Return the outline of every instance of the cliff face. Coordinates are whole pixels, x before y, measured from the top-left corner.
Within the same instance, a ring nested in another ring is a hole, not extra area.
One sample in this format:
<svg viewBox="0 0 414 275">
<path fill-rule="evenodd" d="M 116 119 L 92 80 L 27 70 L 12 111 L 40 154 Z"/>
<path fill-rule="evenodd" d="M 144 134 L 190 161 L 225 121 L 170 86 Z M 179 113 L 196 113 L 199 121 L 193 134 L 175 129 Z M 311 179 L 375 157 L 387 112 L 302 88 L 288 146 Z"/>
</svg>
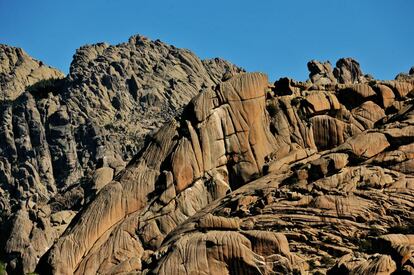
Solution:
<svg viewBox="0 0 414 275">
<path fill-rule="evenodd" d="M 140 274 L 287 274 L 291 273 L 374 274 L 409 273 L 414 271 L 413 245 L 414 161 L 414 81 L 412 73 L 400 75 L 393 81 L 378 81 L 363 73 L 356 61 L 349 58 L 339 60 L 334 69 L 328 62 L 309 61 L 310 80 L 304 83 L 285 78 L 271 83 L 263 73 L 245 73 L 236 66 L 218 59 L 202 61 L 188 51 L 137 36 L 127 43 L 114 46 L 100 44 L 79 48 L 66 78 L 32 86 L 15 99 L 2 102 L 1 128 L 1 200 L 5 261 L 10 272 L 27 272 L 35 270 L 42 274 L 113 274 L 134 272 Z"/>
</svg>

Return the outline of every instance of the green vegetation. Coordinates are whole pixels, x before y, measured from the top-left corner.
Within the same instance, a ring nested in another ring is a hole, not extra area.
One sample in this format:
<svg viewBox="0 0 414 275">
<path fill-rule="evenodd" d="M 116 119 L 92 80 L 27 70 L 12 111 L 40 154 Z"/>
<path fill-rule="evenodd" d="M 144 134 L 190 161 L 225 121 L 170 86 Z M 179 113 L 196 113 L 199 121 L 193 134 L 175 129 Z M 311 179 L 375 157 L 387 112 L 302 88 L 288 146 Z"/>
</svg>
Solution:
<svg viewBox="0 0 414 275">
<path fill-rule="evenodd" d="M 321 265 L 324 266 L 329 267 L 335 265 L 336 261 L 332 258 L 330 256 L 324 255 L 320 260 Z"/>
<path fill-rule="evenodd" d="M 308 262 L 310 270 L 313 270 L 319 266 L 319 264 L 317 264 L 315 259 L 310 259 Z"/>
<path fill-rule="evenodd" d="M 389 231 L 391 233 L 408 234 L 413 234 L 414 232 L 414 223 L 410 223 L 408 224 L 404 224 L 396 225 L 390 228 Z"/>
<path fill-rule="evenodd" d="M 280 111 L 277 109 L 279 109 L 277 105 L 277 102 L 274 100 L 269 100 L 268 99 L 266 108 L 268 112 L 271 117 L 275 116 L 278 111 Z"/>
<path fill-rule="evenodd" d="M 47 79 L 41 80 L 32 85 L 29 86 L 25 89 L 29 92 L 36 98 L 47 98 L 49 93 L 57 94 L 63 87 L 64 85 L 65 80 L 64 79 L 54 78 L 49 78 L 51 79 Z"/>
<path fill-rule="evenodd" d="M 300 97 L 296 97 L 291 100 L 291 104 L 292 106 L 296 106 L 298 107 L 301 103 L 303 99 Z"/>
<path fill-rule="evenodd" d="M 373 246 L 373 240 L 371 239 L 363 239 L 358 242 L 359 250 L 360 251 L 369 254 L 371 254 L 375 252 L 375 250 Z"/>
<path fill-rule="evenodd" d="M 6 269 L 4 263 L 0 261 L 0 275 L 2 275 L 6 274 Z"/>
</svg>

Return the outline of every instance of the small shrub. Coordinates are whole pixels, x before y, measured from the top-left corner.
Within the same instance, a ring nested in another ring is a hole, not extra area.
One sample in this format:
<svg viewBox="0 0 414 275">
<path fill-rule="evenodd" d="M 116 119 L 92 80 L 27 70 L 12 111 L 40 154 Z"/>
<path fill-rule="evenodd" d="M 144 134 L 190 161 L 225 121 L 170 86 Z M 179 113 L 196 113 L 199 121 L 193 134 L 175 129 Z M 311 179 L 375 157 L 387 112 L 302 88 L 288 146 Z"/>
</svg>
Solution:
<svg viewBox="0 0 414 275">
<path fill-rule="evenodd" d="M 274 102 L 270 102 L 266 107 L 267 107 L 267 110 L 269 114 L 271 117 L 275 116 L 278 111 L 278 109 Z"/>
<path fill-rule="evenodd" d="M 64 85 L 64 79 L 54 78 L 49 78 L 51 79 L 47 79 L 41 80 L 31 85 L 26 88 L 26 91 L 30 92 L 35 98 L 47 98 L 49 93 L 57 94 L 63 87 Z"/>
<path fill-rule="evenodd" d="M 394 226 L 389 229 L 389 233 L 409 234 L 413 234 L 414 232 L 414 224 L 399 224 Z"/>
<path fill-rule="evenodd" d="M 319 266 L 319 264 L 317 264 L 315 259 L 312 259 L 308 261 L 309 266 L 310 270 L 312 270 Z"/>
<path fill-rule="evenodd" d="M 293 106 L 297 106 L 297 107 L 301 104 L 302 100 L 302 98 L 300 97 L 296 97 L 291 100 L 291 105 Z"/>
<path fill-rule="evenodd" d="M 326 255 L 324 255 L 320 260 L 321 265 L 327 267 L 329 267 L 335 265 L 336 262 L 335 259 L 332 258 Z"/>
<path fill-rule="evenodd" d="M 359 249 L 360 251 L 365 253 L 370 254 L 374 252 L 375 252 L 375 248 L 374 250 L 372 239 L 365 239 L 360 241 L 358 245 L 359 245 Z"/>
<path fill-rule="evenodd" d="M 6 269 L 4 263 L 0 261 L 0 275 L 5 275 L 6 273 Z"/>
</svg>

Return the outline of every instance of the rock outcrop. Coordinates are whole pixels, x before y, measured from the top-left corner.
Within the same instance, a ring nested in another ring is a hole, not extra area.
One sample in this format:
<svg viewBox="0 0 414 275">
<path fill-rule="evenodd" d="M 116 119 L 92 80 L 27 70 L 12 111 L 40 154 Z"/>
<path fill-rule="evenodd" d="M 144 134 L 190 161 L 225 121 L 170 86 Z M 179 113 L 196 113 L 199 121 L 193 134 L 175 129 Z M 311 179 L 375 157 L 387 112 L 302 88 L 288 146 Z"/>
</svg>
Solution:
<svg viewBox="0 0 414 275">
<path fill-rule="evenodd" d="M 25 91 L 26 87 L 30 86 L 43 79 L 58 78 L 63 78 L 65 75 L 61 72 L 44 64 L 43 62 L 35 60 L 25 53 L 22 49 L 0 44 L 0 101 L 14 100 Z"/>
<path fill-rule="evenodd" d="M 309 78 L 311 82 L 317 85 L 320 85 L 335 84 L 337 81 L 333 73 L 333 70 L 331 65 L 329 62 L 325 62 L 321 63 L 321 62 L 315 60 L 311 60 L 307 65 L 309 72 Z"/>
<path fill-rule="evenodd" d="M 355 60 L 351 58 L 342 58 L 337 61 L 335 69 L 333 71 L 334 76 L 337 78 L 338 82 L 343 84 L 356 83 L 360 83 L 367 82 L 372 79 L 372 77 L 368 75 L 364 75 L 361 69 L 360 68 L 360 64 Z"/>
<path fill-rule="evenodd" d="M 411 67 L 407 75 L 407 73 L 401 73 L 397 75 L 395 79 L 401 81 L 408 81 L 406 80 L 410 81 L 414 80 L 414 66 L 412 67 Z"/>
<path fill-rule="evenodd" d="M 283 78 L 271 84 L 264 73 L 244 73 L 237 67 L 219 59 L 202 61 L 188 51 L 137 36 L 125 43 L 115 46 L 100 44 L 82 47 L 75 53 L 69 76 L 32 85 L 15 99 L 1 105 L 0 200 L 5 260 L 9 273 L 24 273 L 36 270 L 41 274 L 404 274 L 414 273 L 413 243 L 414 169 L 414 81 L 407 75 L 388 81 L 378 81 L 363 73 L 355 59 L 340 59 L 333 70 L 328 62 L 309 61 L 310 79 L 307 83 Z"/>
<path fill-rule="evenodd" d="M 346 84 L 365 83 L 373 80 L 373 77 L 369 75 L 364 75 L 360 67 L 360 64 L 355 60 L 351 58 L 342 58 L 337 61 L 335 68 L 333 70 L 329 61 L 324 62 L 320 62 L 316 60 L 311 60 L 307 65 L 309 72 L 309 78 L 311 82 L 315 85 L 326 85 L 333 84 L 333 85 L 338 83 L 342 84 Z M 410 78 L 402 74 L 400 74 L 400 78 Z"/>
</svg>

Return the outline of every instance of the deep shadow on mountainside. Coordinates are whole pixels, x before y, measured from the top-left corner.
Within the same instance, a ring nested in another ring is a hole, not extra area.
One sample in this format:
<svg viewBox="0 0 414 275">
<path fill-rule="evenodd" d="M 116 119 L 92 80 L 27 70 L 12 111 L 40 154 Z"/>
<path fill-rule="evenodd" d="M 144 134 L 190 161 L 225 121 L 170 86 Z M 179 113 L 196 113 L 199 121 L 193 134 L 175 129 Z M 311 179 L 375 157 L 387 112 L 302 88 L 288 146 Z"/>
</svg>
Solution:
<svg viewBox="0 0 414 275">
<path fill-rule="evenodd" d="M 102 43 L 84 46 L 77 50 L 67 76 L 29 56 L 21 49 L 0 44 L 0 255 L 8 274 L 23 274 L 35 271 L 40 274 L 408 274 L 414 274 L 414 69 L 389 81 L 381 81 L 363 73 L 358 62 L 349 57 L 338 60 L 334 69 L 329 62 L 309 61 L 309 81 L 299 82 L 285 77 L 271 84 L 264 73 L 247 73 L 241 68 L 221 59 L 201 60 L 190 51 L 134 35 L 128 42 L 113 46 Z"/>
</svg>

